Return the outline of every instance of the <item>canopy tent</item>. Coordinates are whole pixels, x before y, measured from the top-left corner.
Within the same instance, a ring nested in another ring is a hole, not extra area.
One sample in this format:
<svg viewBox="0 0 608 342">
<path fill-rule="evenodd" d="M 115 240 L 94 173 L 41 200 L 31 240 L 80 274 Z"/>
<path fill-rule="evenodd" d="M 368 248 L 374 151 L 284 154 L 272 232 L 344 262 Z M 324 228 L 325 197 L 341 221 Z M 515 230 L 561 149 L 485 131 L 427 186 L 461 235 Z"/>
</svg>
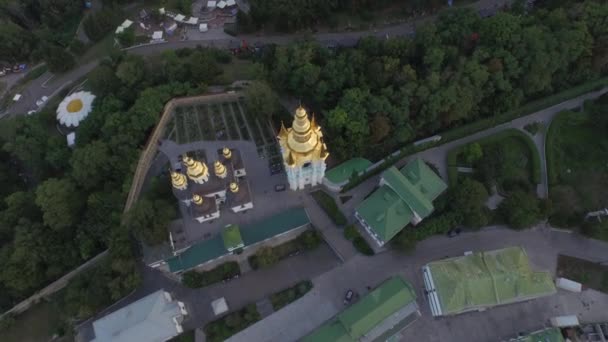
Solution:
<svg viewBox="0 0 608 342">
<path fill-rule="evenodd" d="M 185 16 L 181 14 L 177 14 L 174 19 L 175 21 L 179 22 L 183 22 L 185 18 Z"/>
<path fill-rule="evenodd" d="M 208 25 L 205 23 L 203 23 L 199 25 L 199 31 L 202 32 L 207 32 L 208 30 Z"/>
<path fill-rule="evenodd" d="M 120 34 L 120 33 L 124 32 L 124 30 L 130 27 L 133 23 L 133 21 L 131 21 L 128 19 L 127 19 L 120 25 L 119 25 L 115 31 L 116 34 Z"/>
<path fill-rule="evenodd" d="M 175 30 L 177 29 L 177 25 L 176 23 L 172 23 L 171 25 L 165 28 L 166 33 L 170 35 L 172 35 Z"/>
<path fill-rule="evenodd" d="M 163 31 L 154 31 L 152 37 L 152 38 L 154 41 L 158 41 L 163 39 Z"/>
<path fill-rule="evenodd" d="M 21 99 L 22 95 L 21 94 L 17 94 L 13 97 L 13 101 L 17 102 L 18 101 Z"/>
<path fill-rule="evenodd" d="M 226 3 L 226 5 L 230 7 L 230 6 L 234 6 L 236 5 L 236 1 L 234 0 L 227 0 Z"/>
<path fill-rule="evenodd" d="M 191 17 L 186 21 L 185 22 L 186 24 L 195 25 L 197 25 L 199 21 L 199 18 L 195 17 Z"/>
<path fill-rule="evenodd" d="M 75 145 L 76 134 L 75 132 L 71 132 L 66 135 L 67 145 L 69 147 L 71 147 Z"/>
<path fill-rule="evenodd" d="M 217 2 L 212 0 L 211 0 L 207 2 L 207 7 L 210 8 L 215 8 L 217 4 Z"/>
<path fill-rule="evenodd" d="M 225 8 L 227 4 L 226 3 L 226 2 L 222 0 L 223 1 L 219 1 L 217 4 L 217 7 L 221 9 Z"/>
<path fill-rule="evenodd" d="M 214 313 L 217 316 L 222 314 L 228 311 L 228 307 L 226 301 L 224 297 L 222 297 L 212 301 L 211 305 Z"/>
</svg>

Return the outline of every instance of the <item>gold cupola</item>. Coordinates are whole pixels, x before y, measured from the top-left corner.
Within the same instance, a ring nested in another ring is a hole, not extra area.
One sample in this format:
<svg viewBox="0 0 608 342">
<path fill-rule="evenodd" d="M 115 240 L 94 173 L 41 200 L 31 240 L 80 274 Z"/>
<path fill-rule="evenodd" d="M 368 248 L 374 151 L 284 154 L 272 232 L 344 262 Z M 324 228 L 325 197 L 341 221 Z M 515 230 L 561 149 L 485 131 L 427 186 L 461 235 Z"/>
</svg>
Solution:
<svg viewBox="0 0 608 342">
<path fill-rule="evenodd" d="M 225 157 L 223 158 L 230 159 L 232 155 L 231 151 L 228 147 L 224 147 L 222 151 L 222 155 Z"/>
<path fill-rule="evenodd" d="M 181 190 L 185 190 L 187 187 L 187 179 L 185 175 L 181 173 L 173 171 L 171 171 L 171 178 L 172 186 L 176 189 Z"/>
<path fill-rule="evenodd" d="M 190 157 L 184 154 L 183 158 L 183 162 L 187 169 L 187 174 L 190 179 L 199 184 L 201 184 L 208 181 L 209 173 L 208 169 L 205 163 L 199 162 L 201 161 L 196 161 Z"/>
<path fill-rule="evenodd" d="M 224 178 L 227 176 L 227 170 L 225 166 L 218 160 L 214 162 L 214 171 L 216 176 L 223 179 Z"/>
<path fill-rule="evenodd" d="M 235 182 L 231 182 L 229 187 L 231 192 L 234 193 L 238 192 L 239 191 L 239 187 L 237 183 Z"/>
<path fill-rule="evenodd" d="M 323 135 L 321 129 L 318 125 L 314 116 L 310 119 L 305 109 L 301 106 L 296 109 L 291 128 L 286 128 L 282 123 L 278 136 L 279 141 L 285 163 L 289 166 L 320 160 L 322 155 L 323 143 L 322 139 Z"/>
<path fill-rule="evenodd" d="M 197 205 L 201 205 L 203 204 L 203 200 L 202 196 L 198 195 L 199 194 L 194 194 L 192 198 L 192 202 Z"/>
</svg>

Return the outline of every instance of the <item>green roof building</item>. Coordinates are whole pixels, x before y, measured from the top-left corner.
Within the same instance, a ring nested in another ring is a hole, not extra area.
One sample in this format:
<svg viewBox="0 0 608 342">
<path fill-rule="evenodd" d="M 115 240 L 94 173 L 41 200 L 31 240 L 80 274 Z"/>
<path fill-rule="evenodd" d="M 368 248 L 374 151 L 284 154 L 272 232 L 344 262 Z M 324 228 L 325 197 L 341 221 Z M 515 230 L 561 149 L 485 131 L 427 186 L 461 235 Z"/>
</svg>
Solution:
<svg viewBox="0 0 608 342">
<path fill-rule="evenodd" d="M 397 276 L 389 279 L 351 306 L 301 340 L 304 342 L 340 342 L 363 341 L 384 341 L 402 330 L 420 316 L 416 300 L 416 296 L 412 286 L 402 278 Z"/>
<path fill-rule="evenodd" d="M 357 207 L 355 215 L 358 220 L 377 244 L 382 246 L 391 239 L 409 223 L 415 225 L 431 214 L 434 209 L 432 201 L 448 188 L 446 184 L 422 159 L 415 159 L 399 170 L 395 167 L 388 168 L 382 175 L 379 189 L 373 193 Z"/>
<path fill-rule="evenodd" d="M 547 272 L 538 272 L 531 269 L 528 258 L 523 248 L 519 247 L 510 247 L 498 250 L 476 253 L 432 262 L 423 267 L 424 282 L 433 316 L 442 316 L 485 309 L 493 306 L 523 301 L 553 294 L 556 290 L 551 274 Z"/>
<path fill-rule="evenodd" d="M 223 229 L 221 233 L 208 240 L 202 241 L 193 245 L 177 255 L 169 258 L 165 261 L 170 272 L 177 273 L 183 272 L 198 266 L 204 264 L 217 260 L 225 256 L 233 254 L 233 251 L 240 248 L 250 248 L 272 238 L 286 234 L 300 228 L 307 227 L 310 221 L 305 209 L 300 207 L 295 207 L 256 222 L 239 227 L 238 225 L 228 225 Z"/>
</svg>

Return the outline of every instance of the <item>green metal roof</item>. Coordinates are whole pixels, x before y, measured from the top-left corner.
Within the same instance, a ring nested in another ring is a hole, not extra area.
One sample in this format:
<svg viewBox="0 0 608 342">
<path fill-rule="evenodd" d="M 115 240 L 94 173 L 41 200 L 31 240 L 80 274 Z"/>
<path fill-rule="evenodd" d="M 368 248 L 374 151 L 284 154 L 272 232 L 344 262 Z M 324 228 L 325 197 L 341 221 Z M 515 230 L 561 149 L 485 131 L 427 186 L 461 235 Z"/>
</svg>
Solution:
<svg viewBox="0 0 608 342">
<path fill-rule="evenodd" d="M 411 221 L 413 214 L 411 210 L 395 192 L 387 185 L 383 185 L 357 207 L 357 211 L 360 217 L 364 219 L 367 223 L 384 242 L 389 241 Z"/>
<path fill-rule="evenodd" d="M 471 309 L 487 307 L 513 302 L 555 293 L 556 290 L 550 272 L 532 272 L 526 253 L 520 246 L 508 248 L 437 261 L 428 264 L 443 314 L 452 314 L 461 312 Z"/>
<path fill-rule="evenodd" d="M 415 301 L 416 297 L 412 287 L 400 277 L 393 277 L 385 282 L 347 309 L 338 315 L 338 319 L 343 325 L 353 339 L 358 339 L 397 311 Z"/>
<path fill-rule="evenodd" d="M 559 328 L 546 328 L 548 329 L 541 330 L 533 333 L 526 336 L 520 337 L 513 341 L 520 342 L 564 342 L 565 340 L 563 337 Z"/>
<path fill-rule="evenodd" d="M 385 181 L 410 208 L 421 218 L 427 217 L 433 210 L 433 203 L 422 193 L 395 167 L 391 167 L 384 172 L 382 176 Z"/>
<path fill-rule="evenodd" d="M 391 239 L 408 224 L 412 221 L 415 212 L 422 220 L 431 214 L 434 209 L 432 202 L 439 194 L 446 190 L 447 186 L 440 177 L 435 174 L 425 162 L 418 158 L 410 162 L 400 171 L 396 167 L 391 167 L 384 172 L 382 176 L 386 184 L 382 186 L 357 207 L 357 212 L 385 243 Z"/>
<path fill-rule="evenodd" d="M 325 177 L 330 181 L 337 184 L 349 180 L 353 173 L 354 172 L 361 172 L 366 170 L 366 169 L 373 164 L 369 160 L 362 158 L 354 158 L 342 163 L 326 172 Z"/>
<path fill-rule="evenodd" d="M 167 263 L 171 272 L 180 272 L 197 266 L 208 261 L 215 259 L 228 253 L 221 235 L 216 235 L 214 238 L 195 244 L 177 256 L 172 257 L 167 260 Z"/>
<path fill-rule="evenodd" d="M 222 231 L 222 236 L 225 248 L 229 251 L 243 247 L 244 245 L 240 232 L 238 225 L 231 224 L 226 226 Z"/>
<path fill-rule="evenodd" d="M 303 226 L 309 224 L 310 221 L 305 209 L 300 207 L 301 208 L 292 208 L 275 215 L 254 223 L 241 226 L 241 235 L 245 245 L 246 246 L 271 238 L 275 236 Z"/>
<path fill-rule="evenodd" d="M 358 340 L 396 312 L 416 301 L 415 291 L 401 276 L 396 276 L 386 281 L 371 292 L 363 297 L 357 302 L 320 327 L 302 339 L 302 342 L 349 342 Z"/>
<path fill-rule="evenodd" d="M 317 329 L 312 333 L 301 340 L 301 342 L 355 342 L 355 340 L 349 336 L 343 325 L 338 320 L 334 319 L 323 325 Z"/>
<path fill-rule="evenodd" d="M 438 196 L 447 189 L 447 185 L 421 158 L 417 158 L 409 163 L 404 167 L 400 171 L 418 191 L 424 195 L 429 201 L 433 201 Z"/>
</svg>

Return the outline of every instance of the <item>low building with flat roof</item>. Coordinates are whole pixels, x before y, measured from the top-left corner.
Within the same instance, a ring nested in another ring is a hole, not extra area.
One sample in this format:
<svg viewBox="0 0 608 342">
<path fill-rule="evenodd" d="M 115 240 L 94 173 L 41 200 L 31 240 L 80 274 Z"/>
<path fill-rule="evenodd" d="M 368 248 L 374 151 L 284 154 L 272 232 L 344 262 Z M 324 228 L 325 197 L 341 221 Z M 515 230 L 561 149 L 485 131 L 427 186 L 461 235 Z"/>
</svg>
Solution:
<svg viewBox="0 0 608 342">
<path fill-rule="evenodd" d="M 182 323 L 184 317 L 188 315 L 184 304 L 173 299 L 169 293 L 163 290 L 159 290 L 143 298 L 93 322 L 93 329 L 95 337 L 90 341 L 95 342 L 122 342 L 145 341 L 156 341 L 160 342 L 169 340 L 183 332 Z"/>
<path fill-rule="evenodd" d="M 405 328 L 420 316 L 415 293 L 411 285 L 400 276 L 396 276 L 386 281 L 364 296 L 360 300 L 302 339 L 302 342 L 341 342 L 364 341 L 385 341 Z"/>
<path fill-rule="evenodd" d="M 499 305 L 523 301 L 554 294 L 556 290 L 551 274 L 545 271 L 533 271 L 523 247 L 510 247 L 493 251 L 479 252 L 459 257 L 450 258 L 432 262 L 423 267 L 423 272 L 425 287 L 433 316 L 443 316 L 457 314 L 469 311 L 477 311 Z"/>
<path fill-rule="evenodd" d="M 536 331 L 524 336 L 518 336 L 520 337 L 510 339 L 504 342 L 564 342 L 566 341 L 563 336 L 559 328 L 547 328 L 540 330 Z"/>
<path fill-rule="evenodd" d="M 382 175 L 379 189 L 374 192 L 356 208 L 355 216 L 376 244 L 381 247 L 403 229 L 408 224 L 416 225 L 433 212 L 434 208 L 432 201 L 447 189 L 447 185 L 423 160 L 416 158 L 400 170 L 393 166 L 386 170 Z"/>
</svg>

